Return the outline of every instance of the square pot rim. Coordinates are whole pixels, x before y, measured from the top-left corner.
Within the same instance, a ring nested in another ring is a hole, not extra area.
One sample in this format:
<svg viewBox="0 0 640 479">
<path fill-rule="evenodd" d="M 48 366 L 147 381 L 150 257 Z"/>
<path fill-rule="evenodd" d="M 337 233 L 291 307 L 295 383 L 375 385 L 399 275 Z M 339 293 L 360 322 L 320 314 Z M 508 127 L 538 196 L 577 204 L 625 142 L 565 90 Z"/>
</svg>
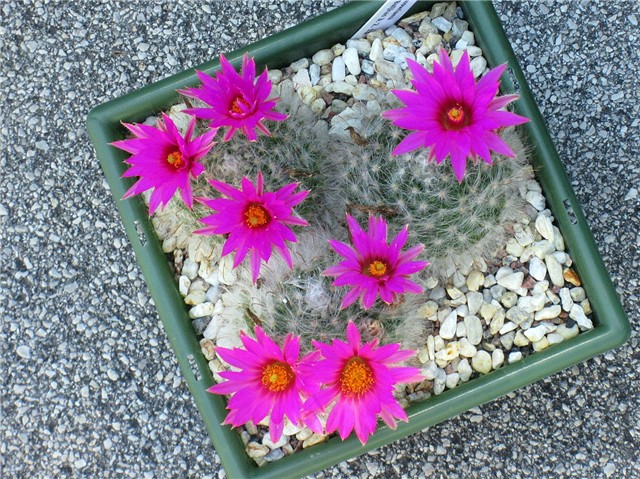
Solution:
<svg viewBox="0 0 640 479">
<path fill-rule="evenodd" d="M 537 177 L 581 278 L 589 278 L 583 283 L 597 322 L 593 330 L 581 333 L 577 337 L 526 357 L 521 360 L 422 401 L 411 404 L 407 410 L 410 421 L 399 425 L 396 431 L 382 425 L 363 447 L 354 436 L 342 442 L 337 437 L 260 468 L 248 457 L 238 433 L 220 425 L 226 414 L 226 400 L 205 392 L 213 379 L 186 314 L 185 307 L 175 285 L 166 281 L 172 274 L 148 217 L 146 207 L 139 197 L 120 201 L 129 183 L 120 177 L 124 169 L 125 153 L 110 146 L 110 142 L 122 136 L 121 121 L 141 121 L 178 100 L 176 89 L 199 84 L 194 70 L 212 72 L 218 67 L 218 60 L 212 60 L 95 107 L 88 114 L 87 127 L 138 261 L 184 376 L 228 476 L 242 478 L 269 478 L 292 477 L 313 473 L 349 458 L 379 447 L 435 424 L 620 345 L 630 337 L 631 327 L 603 263 L 579 203 L 492 3 L 463 0 L 459 2 L 488 63 L 494 66 L 506 62 L 509 67 L 501 79 L 501 89 L 506 93 L 516 92 L 521 96 L 515 105 L 516 111 L 532 120 L 523 128 L 533 149 L 532 158 Z M 324 37 L 328 46 L 332 45 L 330 38 L 347 38 L 360 27 L 353 18 L 365 20 L 375 12 L 382 1 L 351 3 L 229 54 L 227 58 L 237 66 L 244 52 L 249 52 L 259 65 L 269 65 L 274 57 L 281 58 L 278 68 L 317 51 L 318 36 Z M 412 11 L 427 10 L 432 2 L 417 2 Z"/>
</svg>

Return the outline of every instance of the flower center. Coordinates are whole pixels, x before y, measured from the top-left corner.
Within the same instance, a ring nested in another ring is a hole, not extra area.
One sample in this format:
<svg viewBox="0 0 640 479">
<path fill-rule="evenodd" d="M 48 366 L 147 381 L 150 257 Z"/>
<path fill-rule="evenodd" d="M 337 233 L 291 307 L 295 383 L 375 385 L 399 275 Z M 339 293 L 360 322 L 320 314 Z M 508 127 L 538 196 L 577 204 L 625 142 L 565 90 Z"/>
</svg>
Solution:
<svg viewBox="0 0 640 479">
<path fill-rule="evenodd" d="M 265 366 L 262 371 L 261 381 L 263 386 L 271 392 L 279 392 L 288 388 L 295 379 L 295 375 L 289 365 L 285 363 L 277 361 L 273 361 Z"/>
<path fill-rule="evenodd" d="M 173 168 L 177 170 L 184 166 L 185 162 L 183 157 L 181 153 L 178 151 L 174 151 L 167 156 L 167 161 Z"/>
<path fill-rule="evenodd" d="M 255 203 L 251 203 L 247 209 L 244 214 L 245 218 L 245 223 L 249 228 L 253 228 L 265 226 L 270 222 L 271 218 L 267 210 L 262 206 Z"/>
<path fill-rule="evenodd" d="M 365 360 L 357 355 L 348 360 L 340 375 L 339 381 L 341 390 L 344 395 L 351 396 L 362 396 L 371 389 L 374 383 L 373 370 Z"/>
<path fill-rule="evenodd" d="M 235 97 L 231 104 L 230 111 L 231 112 L 237 114 L 243 114 L 246 112 L 246 108 L 249 107 L 249 102 L 246 101 L 243 97 L 239 96 Z"/>
<path fill-rule="evenodd" d="M 450 107 L 451 108 L 446 109 L 442 119 L 443 121 L 443 126 L 448 130 L 458 130 L 463 128 L 467 126 L 470 122 L 469 113 L 464 109 L 466 108 L 459 103 L 457 103 Z"/>
<path fill-rule="evenodd" d="M 365 274 L 377 278 L 384 276 L 387 272 L 388 267 L 386 263 L 379 260 L 375 260 L 369 264 L 367 268 L 365 268 Z"/>
</svg>

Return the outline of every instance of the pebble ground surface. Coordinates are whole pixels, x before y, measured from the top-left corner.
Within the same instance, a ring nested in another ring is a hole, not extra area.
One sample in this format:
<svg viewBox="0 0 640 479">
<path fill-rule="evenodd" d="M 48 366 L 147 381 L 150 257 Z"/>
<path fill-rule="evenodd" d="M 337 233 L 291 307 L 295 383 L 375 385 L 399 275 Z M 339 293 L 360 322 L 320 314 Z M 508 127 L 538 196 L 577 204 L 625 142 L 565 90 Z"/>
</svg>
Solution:
<svg viewBox="0 0 640 479">
<path fill-rule="evenodd" d="M 85 129 L 85 117 L 91 107 L 240 47 L 344 3 L 333 0 L 217 2 L 189 1 L 91 2 L 4 0 L 0 6 L 0 327 L 0 478 L 221 478 L 225 476 L 176 363 L 135 260 Z M 496 6 L 574 186 L 607 267 L 633 324 L 633 336 L 624 346 L 405 439 L 319 473 L 313 477 L 582 478 L 640 478 L 640 404 L 638 332 L 640 325 L 640 184 L 638 79 L 640 75 L 640 4 L 634 1 L 562 1 L 502 1 Z"/>
</svg>

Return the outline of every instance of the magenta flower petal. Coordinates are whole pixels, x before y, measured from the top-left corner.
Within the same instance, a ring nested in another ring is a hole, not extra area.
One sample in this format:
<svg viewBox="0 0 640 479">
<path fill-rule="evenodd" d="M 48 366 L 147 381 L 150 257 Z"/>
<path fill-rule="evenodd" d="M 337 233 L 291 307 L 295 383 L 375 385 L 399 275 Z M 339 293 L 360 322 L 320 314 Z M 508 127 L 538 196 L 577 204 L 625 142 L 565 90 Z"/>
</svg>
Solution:
<svg viewBox="0 0 640 479">
<path fill-rule="evenodd" d="M 237 427 L 251 420 L 256 424 L 269 415 L 270 439 L 276 443 L 282 435 L 285 416 L 294 424 L 299 424 L 301 420 L 302 402 L 301 396 L 312 394 L 315 389 L 307 389 L 301 371 L 301 365 L 307 362 L 308 358 L 299 359 L 299 338 L 292 335 L 287 336 L 282 350 L 259 326 L 255 326 L 255 340 L 241 333 L 241 340 L 245 349 L 237 348 L 231 349 L 219 347 L 215 351 L 225 362 L 236 367 L 240 367 L 242 371 L 227 371 L 219 374 L 227 381 L 210 387 L 208 391 L 215 394 L 233 394 L 227 405 L 228 413 L 224 423 Z M 311 413 L 307 412 L 306 422 L 316 425 Z"/>
<path fill-rule="evenodd" d="M 491 70 L 476 83 L 466 51 L 455 69 L 445 50 L 441 49 L 439 53 L 439 63 L 434 64 L 432 74 L 415 61 L 407 60 L 414 77 L 413 84 L 416 91 L 392 91 L 404 103 L 405 107 L 384 112 L 383 116 L 392 121 L 394 125 L 412 131 L 394 149 L 392 154 L 399 155 L 421 148 L 429 149 L 428 160 L 435 159 L 438 164 L 449 157 L 458 182 L 463 180 L 468 157 L 475 161 L 479 158 L 491 165 L 490 151 L 512 157 L 511 150 L 496 139 L 496 131 L 501 128 L 521 124 L 529 119 L 502 109 L 518 98 L 516 94 L 496 98 L 499 88 L 499 79 L 507 65 L 501 65 Z"/>
<path fill-rule="evenodd" d="M 287 225 L 308 226 L 307 222 L 293 215 L 293 207 L 305 198 L 309 191 L 293 192 L 300 185 L 293 183 L 285 186 L 275 193 L 264 191 L 264 180 L 262 174 L 258 173 L 255 186 L 248 178 L 242 177 L 240 190 L 217 180 L 210 180 L 209 184 L 228 198 L 204 199 L 198 200 L 217 212 L 200 220 L 207 226 L 194 232 L 198 234 L 218 234 L 229 235 L 222 249 L 223 256 L 235 251 L 233 267 L 237 267 L 249 253 L 253 283 L 258 279 L 262 261 L 268 262 L 274 247 L 283 258 L 288 266 L 292 268 L 292 259 L 286 242 L 295 242 L 297 238 Z"/>
<path fill-rule="evenodd" d="M 405 226 L 388 245 L 387 240 L 387 222 L 381 217 L 369 216 L 369 231 L 365 233 L 355 219 L 347 214 L 347 221 L 354 248 L 336 240 L 329 240 L 330 247 L 346 260 L 323 271 L 323 275 L 336 277 L 333 286 L 351 286 L 343 300 L 340 308 L 346 308 L 360 298 L 362 305 L 366 310 L 372 307 L 378 296 L 386 303 L 393 303 L 397 296 L 406 292 L 421 293 L 423 288 L 405 278 L 409 275 L 416 273 L 428 265 L 428 262 L 410 261 L 423 251 L 423 245 L 418 245 L 402 253 L 402 249 L 408 239 L 408 230 Z"/>
<path fill-rule="evenodd" d="M 227 127 L 222 141 L 229 141 L 239 129 L 251 141 L 257 140 L 257 129 L 270 136 L 268 128 L 263 124 L 263 120 L 284 121 L 288 116 L 272 110 L 276 104 L 276 99 L 266 99 L 271 92 L 271 82 L 268 78 L 266 70 L 256 79 L 256 67 L 254 59 L 244 54 L 242 63 L 241 74 L 237 72 L 224 56 L 220 55 L 220 69 L 214 78 L 203 72 L 196 72 L 202 83 L 202 87 L 184 89 L 179 92 L 189 97 L 196 98 L 207 104 L 210 108 L 192 108 L 185 111 L 198 118 L 210 120 L 210 128 Z"/>
<path fill-rule="evenodd" d="M 361 344 L 361 335 L 353 322 L 349 322 L 347 329 L 347 343 L 336 338 L 331 345 L 314 341 L 314 345 L 322 354 L 322 359 L 315 363 L 306 366 L 305 373 L 312 374 L 316 380 L 325 382 L 325 388 L 306 400 L 303 407 L 306 414 L 319 412 L 334 404 L 326 422 L 326 433 L 329 434 L 337 430 L 343 440 L 354 430 L 363 446 L 375 431 L 378 417 L 382 418 L 390 427 L 395 427 L 395 419 L 407 421 L 406 414 L 392 394 L 396 384 L 420 381 L 424 379 L 417 368 L 393 366 L 401 358 L 407 358 L 415 354 L 415 351 L 399 351 L 399 344 L 388 345 L 377 348 L 377 341 Z"/>
<path fill-rule="evenodd" d="M 213 138 L 216 132 L 212 130 L 198 137 L 193 137 L 195 118 L 190 123 L 183 138 L 170 117 L 163 113 L 156 128 L 146 125 L 122 124 L 136 137 L 111 143 L 114 146 L 131 154 L 125 162 L 131 166 L 123 173 L 122 177 L 139 177 L 138 181 L 124 194 L 123 200 L 153 188 L 149 203 L 149 216 L 153 214 L 158 207 L 167 205 L 178 189 L 187 207 L 192 208 L 192 196 L 191 179 L 195 178 L 204 171 L 204 166 L 197 162 L 214 146 Z"/>
</svg>

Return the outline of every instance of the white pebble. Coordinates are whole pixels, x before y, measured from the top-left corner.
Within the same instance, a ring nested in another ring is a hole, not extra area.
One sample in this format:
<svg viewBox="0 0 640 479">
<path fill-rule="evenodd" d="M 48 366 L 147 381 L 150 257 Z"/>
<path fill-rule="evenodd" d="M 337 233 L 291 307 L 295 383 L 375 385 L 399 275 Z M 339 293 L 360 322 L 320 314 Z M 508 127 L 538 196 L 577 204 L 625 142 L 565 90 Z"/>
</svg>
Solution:
<svg viewBox="0 0 640 479">
<path fill-rule="evenodd" d="M 472 291 L 466 294 L 468 310 L 469 314 L 476 314 L 480 309 L 483 304 L 483 294 L 475 291 Z"/>
<path fill-rule="evenodd" d="M 458 384 L 460 380 L 460 376 L 459 373 L 451 373 L 446 376 L 446 378 L 445 382 L 446 388 L 451 389 L 455 388 Z"/>
<path fill-rule="evenodd" d="M 443 368 L 447 366 L 449 362 L 450 362 L 458 357 L 460 349 L 457 341 L 454 341 L 447 344 L 444 349 L 437 352 L 435 356 L 435 360 L 437 365 Z"/>
<path fill-rule="evenodd" d="M 438 368 L 435 362 L 431 360 L 426 366 L 421 369 L 421 374 L 428 380 L 434 380 L 438 372 Z"/>
<path fill-rule="evenodd" d="M 431 23 L 437 28 L 444 33 L 450 31 L 452 27 L 452 23 L 443 17 L 438 17 L 433 19 L 432 19 Z"/>
<path fill-rule="evenodd" d="M 320 66 L 314 63 L 309 68 L 309 74 L 311 85 L 313 86 L 317 85 L 320 79 L 321 71 Z"/>
<path fill-rule="evenodd" d="M 524 250 L 524 248 L 514 237 L 507 242 L 506 248 L 506 252 L 510 255 L 517 257 L 521 256 Z"/>
<path fill-rule="evenodd" d="M 333 61 L 332 68 L 332 82 L 344 81 L 346 75 L 345 70 L 345 65 L 344 61 L 342 57 L 338 57 Z"/>
<path fill-rule="evenodd" d="M 545 259 L 547 255 L 552 254 L 555 250 L 555 245 L 546 240 L 542 240 L 534 243 L 532 247 L 534 255 L 540 259 Z"/>
<path fill-rule="evenodd" d="M 469 342 L 468 338 L 462 338 L 459 342 L 459 354 L 464 357 L 471 358 L 477 354 L 477 348 Z"/>
<path fill-rule="evenodd" d="M 530 313 L 533 313 L 542 309 L 546 303 L 546 295 L 543 293 L 532 296 L 528 296 L 522 297 L 518 299 L 518 307 Z"/>
<path fill-rule="evenodd" d="M 189 317 L 193 319 L 208 316 L 213 314 L 214 310 L 214 306 L 211 302 L 207 302 L 196 305 L 189 310 Z"/>
<path fill-rule="evenodd" d="M 468 359 L 464 358 L 458 364 L 457 371 L 459 375 L 461 381 L 464 382 L 468 381 L 473 372 L 473 371 L 469 363 Z"/>
<path fill-rule="evenodd" d="M 358 52 L 355 48 L 351 47 L 345 50 L 342 56 L 344 63 L 350 74 L 355 75 L 360 74 L 361 70 Z"/>
<path fill-rule="evenodd" d="M 541 321 L 541 320 L 557 318 L 561 312 L 562 309 L 560 305 L 555 305 L 553 306 L 547 307 L 535 313 L 534 320 L 537 321 Z"/>
<path fill-rule="evenodd" d="M 551 333 L 546 336 L 546 337 L 550 345 L 556 344 L 560 343 L 564 341 L 564 337 L 561 334 L 557 333 Z"/>
<path fill-rule="evenodd" d="M 545 279 L 547 271 L 546 264 L 545 266 L 544 262 L 539 258 L 535 256 L 530 259 L 529 264 L 529 272 L 532 277 L 538 281 L 542 281 Z"/>
<path fill-rule="evenodd" d="M 298 71 L 292 78 L 293 83 L 296 90 L 300 89 L 302 87 L 311 87 L 312 85 L 309 72 L 306 68 Z"/>
<path fill-rule="evenodd" d="M 550 344 L 547 338 L 543 337 L 540 341 L 532 343 L 533 349 L 537 352 L 541 351 L 549 347 L 551 345 Z"/>
<path fill-rule="evenodd" d="M 483 73 L 487 66 L 487 62 L 483 57 L 479 56 L 472 59 L 470 63 L 470 67 L 473 73 L 475 78 L 477 78 Z"/>
<path fill-rule="evenodd" d="M 197 275 L 199 267 L 198 263 L 197 263 L 190 258 L 187 258 L 184 262 L 182 270 L 182 274 L 186 276 L 191 280 L 195 279 Z"/>
<path fill-rule="evenodd" d="M 513 343 L 515 346 L 522 347 L 529 345 L 530 343 L 529 339 L 525 336 L 524 335 L 522 330 L 518 330 L 516 333 Z"/>
<path fill-rule="evenodd" d="M 383 59 L 383 47 L 382 43 L 380 39 L 376 38 L 373 42 L 371 48 L 371 50 L 369 56 L 370 60 L 374 62 L 380 59 Z"/>
<path fill-rule="evenodd" d="M 472 359 L 471 365 L 474 370 L 482 374 L 490 373 L 492 366 L 492 359 L 490 354 L 486 351 L 480 350 Z"/>
<path fill-rule="evenodd" d="M 524 247 L 531 245 L 535 240 L 532 232 L 529 226 L 522 226 L 517 223 L 514 227 L 515 237 L 519 244 L 520 244 Z"/>
<path fill-rule="evenodd" d="M 504 353 L 501 348 L 500 350 L 499 348 L 494 350 L 491 356 L 492 358 L 492 367 L 493 369 L 497 369 L 501 367 L 504 363 Z"/>
<path fill-rule="evenodd" d="M 268 447 L 272 450 L 282 447 L 289 442 L 289 437 L 286 435 L 284 433 L 276 443 L 272 442 L 270 438 L 270 434 L 265 434 L 265 435 L 262 440 L 262 444 Z"/>
<path fill-rule="evenodd" d="M 544 196 L 540 193 L 536 191 L 528 191 L 525 197 L 526 201 L 530 203 L 536 210 L 541 211 L 545 210 L 545 200 Z"/>
<path fill-rule="evenodd" d="M 570 318 L 574 320 L 578 325 L 581 329 L 586 330 L 593 329 L 593 324 L 591 320 L 586 316 L 583 309 L 580 305 L 574 304 L 569 314 Z"/>
<path fill-rule="evenodd" d="M 555 326 L 551 330 L 547 323 L 543 323 L 538 326 L 533 328 L 528 329 L 523 333 L 525 337 L 534 343 L 539 341 L 549 332 L 555 330 Z"/>
<path fill-rule="evenodd" d="M 296 61 L 291 64 L 290 67 L 291 68 L 293 72 L 297 72 L 303 69 L 307 69 L 309 66 L 309 61 L 306 57 Z"/>
<path fill-rule="evenodd" d="M 547 255 L 545 258 L 545 261 L 551 282 L 556 286 L 563 287 L 564 285 L 564 279 L 561 265 L 560 264 L 555 257 L 551 255 Z"/>
<path fill-rule="evenodd" d="M 400 28 L 396 28 L 391 34 L 403 47 L 408 48 L 412 45 L 412 38 L 404 29 Z"/>
<path fill-rule="evenodd" d="M 331 85 L 331 88 L 327 88 L 327 91 L 331 91 L 336 93 L 340 93 L 348 95 L 352 95 L 354 90 L 354 86 L 344 81 L 337 81 Z"/>
<path fill-rule="evenodd" d="M 419 51 L 423 54 L 433 53 L 442 43 L 442 35 L 435 33 L 429 33 L 423 41 L 423 44 Z"/>
<path fill-rule="evenodd" d="M 554 235 L 553 226 L 549 217 L 545 215 L 541 214 L 536 218 L 535 225 L 536 229 L 542 236 L 544 238 L 548 240 L 553 243 L 554 241 Z"/>
<path fill-rule="evenodd" d="M 250 442 L 246 447 L 247 454 L 252 458 L 255 459 L 264 457 L 269 451 L 268 447 L 263 445 L 256 442 Z"/>
<path fill-rule="evenodd" d="M 374 66 L 375 71 L 380 74 L 384 78 L 396 83 L 402 82 L 404 77 L 400 65 L 382 59 L 375 61 Z"/>
<path fill-rule="evenodd" d="M 206 292 L 202 290 L 197 290 L 190 293 L 184 298 L 184 302 L 189 305 L 196 305 L 205 302 L 206 294 Z"/>
<path fill-rule="evenodd" d="M 505 314 L 504 310 L 498 310 L 494 315 L 490 323 L 490 333 L 493 335 L 498 334 L 502 327 L 503 327 L 505 318 Z"/>
<path fill-rule="evenodd" d="M 570 312 L 572 307 L 574 303 L 572 298 L 571 297 L 570 290 L 567 288 L 563 288 L 559 290 L 559 296 L 561 300 L 562 305 L 562 309 L 567 312 Z"/>
<path fill-rule="evenodd" d="M 524 273 L 520 272 L 515 272 L 501 277 L 500 279 L 497 279 L 497 283 L 507 289 L 512 291 L 516 291 L 520 289 L 522 285 L 524 278 Z"/>
<path fill-rule="evenodd" d="M 470 291 L 477 291 L 483 285 L 485 280 L 484 276 L 481 272 L 477 270 L 472 270 L 469 274 L 466 281 L 467 287 Z"/>
<path fill-rule="evenodd" d="M 474 33 L 468 30 L 462 33 L 461 40 L 464 40 L 467 44 L 468 45 L 475 45 L 475 38 Z"/>
<path fill-rule="evenodd" d="M 272 70 L 268 70 L 268 77 L 271 82 L 275 85 L 279 84 L 282 79 L 283 75 L 282 70 L 278 69 L 274 69 Z"/>
<path fill-rule="evenodd" d="M 328 65 L 334 58 L 334 52 L 330 49 L 325 49 L 319 51 L 312 56 L 312 60 L 315 65 L 321 66 Z"/>
<path fill-rule="evenodd" d="M 355 48 L 359 54 L 363 57 L 369 55 L 371 49 L 371 45 L 368 40 L 364 39 L 349 39 L 346 44 L 347 48 Z"/>
<path fill-rule="evenodd" d="M 187 296 L 191 282 L 191 280 L 186 276 L 182 275 L 179 279 L 179 290 L 180 294 L 184 297 Z"/>
<path fill-rule="evenodd" d="M 471 58 L 476 57 L 478 57 L 482 55 L 482 49 L 476 46 L 469 46 L 465 48 Z"/>
<path fill-rule="evenodd" d="M 521 360 L 523 356 L 521 352 L 519 351 L 514 351 L 509 354 L 508 359 L 509 364 L 511 364 L 513 363 Z"/>
<path fill-rule="evenodd" d="M 455 311 L 453 311 L 447 315 L 447 316 L 441 324 L 439 334 L 442 339 L 452 339 L 455 335 L 456 331 L 457 319 L 457 315 Z"/>
<path fill-rule="evenodd" d="M 477 316 L 473 315 L 469 315 L 464 318 L 464 323 L 466 331 L 466 336 L 469 342 L 474 346 L 480 343 L 482 339 L 483 331 L 482 325 L 480 320 Z"/>
<path fill-rule="evenodd" d="M 505 323 L 501 329 L 499 330 L 499 334 L 502 335 L 514 330 L 519 326 L 513 322 L 509 321 L 510 322 Z"/>
<path fill-rule="evenodd" d="M 579 331 L 579 328 L 576 322 L 570 329 L 564 324 L 559 325 L 554 333 L 562 336 L 566 340 L 570 339 L 578 335 Z"/>
</svg>

